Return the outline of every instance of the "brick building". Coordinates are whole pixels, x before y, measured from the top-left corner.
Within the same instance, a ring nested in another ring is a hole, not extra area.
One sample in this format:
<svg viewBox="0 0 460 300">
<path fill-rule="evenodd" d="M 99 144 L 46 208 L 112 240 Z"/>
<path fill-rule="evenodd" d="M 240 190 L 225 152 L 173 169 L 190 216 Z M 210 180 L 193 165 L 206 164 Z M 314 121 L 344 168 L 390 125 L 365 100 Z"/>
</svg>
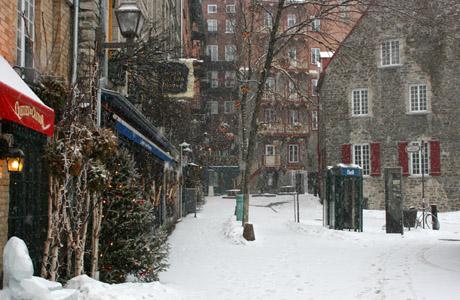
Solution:
<svg viewBox="0 0 460 300">
<path fill-rule="evenodd" d="M 257 137 L 256 160 L 251 171 L 251 191 L 264 191 L 277 192 L 281 186 L 293 185 L 296 173 L 310 174 L 315 179 L 318 166 L 316 162 L 317 144 L 317 98 L 315 87 L 319 77 L 321 55 L 330 57 L 330 51 L 336 48 L 351 27 L 356 14 L 348 11 L 349 7 L 345 6 L 341 12 L 339 7 L 322 20 L 318 16 L 318 7 L 299 1 L 288 2 L 284 8 L 278 34 L 292 34 L 297 26 L 301 26 L 302 31 L 296 33 L 296 37 L 287 41 L 282 50 L 274 59 L 273 66 L 266 83 L 266 89 L 260 114 L 257 118 L 260 124 Z M 242 49 L 244 32 L 242 15 L 246 13 L 250 2 L 205 0 L 202 5 L 207 27 L 206 36 L 208 60 L 206 65 L 208 73 L 208 88 L 203 97 L 207 102 L 209 120 L 208 125 L 208 132 L 210 136 L 210 156 L 213 164 L 226 166 L 237 165 L 236 159 L 240 157 L 239 149 L 241 141 L 241 119 L 239 115 L 239 106 L 235 105 L 241 97 L 237 80 L 248 66 Z M 257 1 L 255 14 L 256 30 L 253 40 L 253 66 L 265 53 L 269 30 L 272 25 L 278 1 Z"/>
<path fill-rule="evenodd" d="M 69 84 L 70 62 L 70 36 L 72 35 L 70 18 L 72 7 L 69 1 L 37 0 L 0 0 L 0 53 L 26 83 L 32 86 L 43 78 L 51 78 L 65 84 Z M 46 228 L 47 216 L 47 178 L 43 159 L 44 149 L 47 140 L 46 135 L 35 127 L 29 117 L 15 120 L 7 115 L 7 111 L 4 106 L 0 115 L 0 134 L 4 137 L 12 137 L 11 147 L 21 148 L 25 154 L 26 164 L 22 174 L 7 173 L 4 159 L 0 161 L 0 274 L 2 269 L 1 253 L 8 237 L 15 235 L 24 239 L 31 246 L 30 251 L 35 260 L 41 254 L 40 250 L 43 245 L 46 232 L 40 229 Z M 20 105 L 34 107 L 40 115 L 48 109 L 33 95 L 28 93 L 27 88 L 18 90 L 20 94 L 26 93 L 26 97 L 16 98 L 15 92 L 9 92 L 7 87 L 3 86 L 1 92 L 3 104 L 13 100 Z M 22 80 L 12 75 L 8 77 L 13 82 Z M 8 66 L 3 66 L 5 73 Z M 49 121 L 54 122 L 53 116 Z M 52 134 L 52 131 L 45 134 Z"/>
<path fill-rule="evenodd" d="M 437 204 L 441 210 L 460 210 L 460 191 L 458 182 L 460 177 L 460 123 L 458 117 L 460 110 L 458 105 L 460 61 L 458 10 L 452 9 L 447 1 L 440 1 L 428 8 L 420 1 L 408 1 L 402 2 L 390 0 L 391 5 L 401 5 L 400 12 L 415 12 L 415 18 L 408 18 L 403 14 L 399 15 L 390 10 L 370 11 L 361 19 L 330 63 L 320 81 L 320 146 L 321 168 L 341 162 L 358 164 L 363 168 L 364 180 L 364 193 L 370 208 L 379 209 L 384 208 L 384 186 L 383 169 L 389 167 L 402 167 L 404 206 L 422 207 L 422 192 L 428 204 Z"/>
</svg>

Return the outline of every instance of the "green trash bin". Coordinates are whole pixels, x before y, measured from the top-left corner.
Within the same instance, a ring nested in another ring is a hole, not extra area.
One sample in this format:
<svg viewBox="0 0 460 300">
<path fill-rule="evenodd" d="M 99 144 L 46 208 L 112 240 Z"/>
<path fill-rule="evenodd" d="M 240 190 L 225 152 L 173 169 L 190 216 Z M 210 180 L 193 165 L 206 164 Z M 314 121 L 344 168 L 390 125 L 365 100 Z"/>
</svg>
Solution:
<svg viewBox="0 0 460 300">
<path fill-rule="evenodd" d="M 242 221 L 243 219 L 243 196 L 242 194 L 238 194 L 237 196 L 236 194 L 236 217 L 237 221 Z"/>
</svg>

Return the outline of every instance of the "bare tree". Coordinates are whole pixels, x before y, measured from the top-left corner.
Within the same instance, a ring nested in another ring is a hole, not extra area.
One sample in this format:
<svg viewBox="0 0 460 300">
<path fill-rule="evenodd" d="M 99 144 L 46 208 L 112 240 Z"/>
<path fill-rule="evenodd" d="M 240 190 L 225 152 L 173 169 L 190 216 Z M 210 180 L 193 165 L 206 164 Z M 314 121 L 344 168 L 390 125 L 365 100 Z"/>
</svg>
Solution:
<svg viewBox="0 0 460 300">
<path fill-rule="evenodd" d="M 311 45 L 318 45 L 331 51 L 337 49 L 340 43 L 356 20 L 369 5 L 368 1 L 334 1 L 316 0 L 312 1 L 294 0 L 266 1 L 256 0 L 242 1 L 238 2 L 239 13 L 235 21 L 236 32 L 237 57 L 235 63 L 240 84 L 241 106 L 241 132 L 242 174 L 241 185 L 244 196 L 244 208 L 243 225 L 249 221 L 249 186 L 250 178 L 255 166 L 255 151 L 257 144 L 257 136 L 260 123 L 259 118 L 262 101 L 268 96 L 279 99 L 290 96 L 278 87 L 272 87 L 266 83 L 270 74 L 276 73 L 283 77 L 285 85 L 290 85 L 291 90 L 295 90 L 296 97 L 302 100 L 305 105 L 312 106 L 317 105 L 310 96 L 304 82 L 308 77 L 309 65 L 306 61 L 310 53 L 306 51 Z M 294 44 L 301 46 L 303 51 L 297 56 L 289 52 L 289 46 Z M 302 69 L 306 76 L 302 78 L 295 74 L 291 68 L 294 64 L 297 69 Z M 292 20 L 287 20 L 287 14 L 293 15 Z M 317 22 L 322 22 L 320 28 Z"/>
</svg>

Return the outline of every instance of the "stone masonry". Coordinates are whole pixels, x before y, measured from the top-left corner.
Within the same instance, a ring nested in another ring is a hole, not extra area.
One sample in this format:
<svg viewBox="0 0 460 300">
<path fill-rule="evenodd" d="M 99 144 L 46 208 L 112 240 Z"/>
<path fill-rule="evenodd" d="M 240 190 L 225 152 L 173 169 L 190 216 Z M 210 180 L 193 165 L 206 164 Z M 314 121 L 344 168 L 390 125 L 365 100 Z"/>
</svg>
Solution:
<svg viewBox="0 0 460 300">
<path fill-rule="evenodd" d="M 408 5 L 402 8 L 415 13 L 415 19 L 397 15 L 392 11 L 368 12 L 361 20 L 342 45 L 325 72 L 320 83 L 320 153 L 323 171 L 327 165 L 334 165 L 342 161 L 343 145 L 348 145 L 376 143 L 380 145 L 376 154 L 379 158 L 370 156 L 369 161 L 379 159 L 378 165 L 380 169 L 378 176 L 364 176 L 364 197 L 369 198 L 369 208 L 384 208 L 384 168 L 402 166 L 401 156 L 408 155 L 409 171 L 403 179 L 404 206 L 422 207 L 422 175 L 414 175 L 410 169 L 410 156 L 406 153 L 401 154 L 401 142 L 422 141 L 435 141 L 440 145 L 440 150 L 430 148 L 428 164 L 436 159 L 436 152 L 439 153 L 440 173 L 425 175 L 425 197 L 430 204 L 437 204 L 439 209 L 443 211 L 460 209 L 460 110 L 459 102 L 460 88 L 460 42 L 459 9 L 452 6 L 453 1 L 445 0 L 427 4 L 423 1 L 401 1 L 387 0 L 396 5 Z M 392 66 L 381 66 L 381 43 L 388 40 L 399 41 L 400 63 Z M 426 84 L 427 110 L 416 112 L 410 110 L 410 86 L 416 84 Z M 352 92 L 356 89 L 368 89 L 368 114 L 361 116 L 352 116 Z"/>
</svg>

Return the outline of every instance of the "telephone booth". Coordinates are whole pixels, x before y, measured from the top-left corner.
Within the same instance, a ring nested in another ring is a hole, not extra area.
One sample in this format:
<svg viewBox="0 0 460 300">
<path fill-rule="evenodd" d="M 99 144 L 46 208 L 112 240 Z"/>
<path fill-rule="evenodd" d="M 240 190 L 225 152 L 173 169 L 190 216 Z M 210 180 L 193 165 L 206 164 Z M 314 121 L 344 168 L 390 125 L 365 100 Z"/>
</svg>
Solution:
<svg viewBox="0 0 460 300">
<path fill-rule="evenodd" d="M 323 218 L 324 226 L 334 229 L 341 230 L 346 229 L 363 232 L 363 189 L 362 170 L 359 166 L 353 165 L 346 165 L 341 164 L 330 168 L 326 171 L 325 178 L 325 197 L 323 205 Z"/>
</svg>

